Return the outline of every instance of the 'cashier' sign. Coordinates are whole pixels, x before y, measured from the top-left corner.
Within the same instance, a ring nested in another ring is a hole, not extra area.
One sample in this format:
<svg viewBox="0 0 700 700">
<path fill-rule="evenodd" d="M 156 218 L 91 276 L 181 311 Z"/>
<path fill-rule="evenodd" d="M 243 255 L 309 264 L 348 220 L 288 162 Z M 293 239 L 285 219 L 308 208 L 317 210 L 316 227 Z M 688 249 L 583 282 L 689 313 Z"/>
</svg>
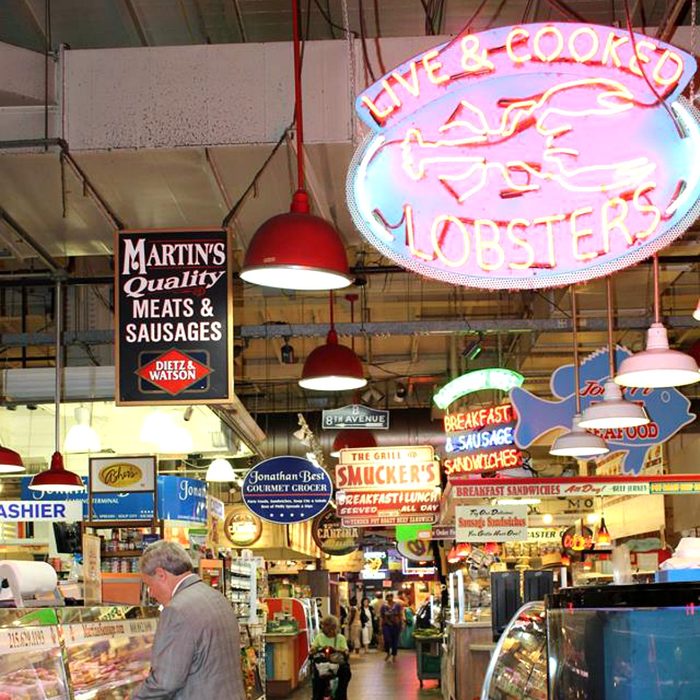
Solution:
<svg viewBox="0 0 700 700">
<path fill-rule="evenodd" d="M 45 521 L 79 521 L 83 520 L 82 503 L 78 501 L 0 501 L 0 522 Z"/>
</svg>

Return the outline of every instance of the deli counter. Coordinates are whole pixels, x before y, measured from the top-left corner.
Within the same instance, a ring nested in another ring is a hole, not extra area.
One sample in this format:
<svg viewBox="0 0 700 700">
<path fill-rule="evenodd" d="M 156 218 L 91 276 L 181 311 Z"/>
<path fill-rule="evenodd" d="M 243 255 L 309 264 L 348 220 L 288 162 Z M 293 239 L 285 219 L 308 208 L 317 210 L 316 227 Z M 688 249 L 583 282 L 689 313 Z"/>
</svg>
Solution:
<svg viewBox="0 0 700 700">
<path fill-rule="evenodd" d="M 157 607 L 102 606 L 87 607 L 0 609 L 0 700 L 126 700 L 149 672 L 152 643 L 157 624 L 158 611 Z"/>
</svg>

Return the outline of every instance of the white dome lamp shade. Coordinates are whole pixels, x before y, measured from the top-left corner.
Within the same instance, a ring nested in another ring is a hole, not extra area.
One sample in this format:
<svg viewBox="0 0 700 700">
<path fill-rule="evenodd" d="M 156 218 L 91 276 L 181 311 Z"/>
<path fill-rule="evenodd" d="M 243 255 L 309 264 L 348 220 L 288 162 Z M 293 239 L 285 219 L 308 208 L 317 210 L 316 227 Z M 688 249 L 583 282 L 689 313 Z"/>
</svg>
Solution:
<svg viewBox="0 0 700 700">
<path fill-rule="evenodd" d="M 574 383 L 576 412 L 573 418 L 571 431 L 556 438 L 549 451 L 553 456 L 563 456 L 581 459 L 603 455 L 609 452 L 609 448 L 603 439 L 594 434 L 586 432 L 579 424 L 581 417 L 580 382 L 577 325 L 577 308 L 575 288 L 571 286 L 571 303 L 573 348 L 574 354 Z"/>
<path fill-rule="evenodd" d="M 624 429 L 648 424 L 650 420 L 643 406 L 639 404 L 624 399 L 620 386 L 613 381 L 615 374 L 615 346 L 613 340 L 613 323 L 612 302 L 613 292 L 611 275 L 606 280 L 607 294 L 609 379 L 605 382 L 603 400 L 591 404 L 583 412 L 579 423 L 580 427 L 587 430 L 594 429 L 604 430 L 609 429 Z"/>
<path fill-rule="evenodd" d="M 658 254 L 653 255 L 654 297 L 654 322 L 648 330 L 646 349 L 626 359 L 621 364 L 614 381 L 621 386 L 645 388 L 662 388 L 689 385 L 700 381 L 700 372 L 694 358 L 689 355 L 669 348 L 667 330 L 660 320 L 659 275 Z"/>
<path fill-rule="evenodd" d="M 572 430 L 556 438 L 549 451 L 551 455 L 558 456 L 567 456 L 581 459 L 603 455 L 609 453 L 609 448 L 602 438 L 581 428 L 579 423 L 581 416 L 577 413 L 572 420 Z"/>
<path fill-rule="evenodd" d="M 69 430 L 64 441 L 63 451 L 66 453 L 92 453 L 101 451 L 101 443 L 99 435 L 95 429 L 90 424 L 90 410 L 83 405 L 75 409 L 75 418 L 76 422 Z"/>
<path fill-rule="evenodd" d="M 228 460 L 221 458 L 217 458 L 212 461 L 207 470 L 205 478 L 207 482 L 232 482 L 236 481 L 236 475 L 232 466 Z"/>
</svg>

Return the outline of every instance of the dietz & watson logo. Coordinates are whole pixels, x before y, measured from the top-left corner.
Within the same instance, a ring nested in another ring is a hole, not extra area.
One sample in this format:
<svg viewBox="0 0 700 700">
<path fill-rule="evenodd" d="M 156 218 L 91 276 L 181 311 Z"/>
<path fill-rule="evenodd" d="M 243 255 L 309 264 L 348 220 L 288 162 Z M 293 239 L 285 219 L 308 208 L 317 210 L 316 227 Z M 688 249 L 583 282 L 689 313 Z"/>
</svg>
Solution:
<svg viewBox="0 0 700 700">
<path fill-rule="evenodd" d="M 404 63 L 369 87 L 357 100 L 357 114 L 373 130 L 355 154 L 348 178 L 348 201 L 356 226 L 379 251 L 405 267 L 442 281 L 475 287 L 515 289 L 549 287 L 598 277 L 640 261 L 678 238 L 696 217 L 700 187 L 699 149 L 700 129 L 695 108 L 680 95 L 696 70 L 694 57 L 655 39 L 616 28 L 569 23 L 550 23 L 500 28 L 477 34 L 465 33 Z"/>
</svg>

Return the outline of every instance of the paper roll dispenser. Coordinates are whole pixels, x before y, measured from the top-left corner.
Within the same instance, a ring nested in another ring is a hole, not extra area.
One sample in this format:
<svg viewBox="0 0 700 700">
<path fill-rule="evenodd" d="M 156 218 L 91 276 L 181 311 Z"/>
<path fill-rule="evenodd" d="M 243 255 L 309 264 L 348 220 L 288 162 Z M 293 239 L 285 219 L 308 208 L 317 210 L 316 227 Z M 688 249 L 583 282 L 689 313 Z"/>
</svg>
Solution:
<svg viewBox="0 0 700 700">
<path fill-rule="evenodd" d="M 50 564 L 43 562 L 6 560 L 0 562 L 0 606 L 29 607 L 63 605 L 62 600 L 57 588 L 57 573 Z M 35 600 L 36 595 L 54 594 L 54 599 Z"/>
</svg>

